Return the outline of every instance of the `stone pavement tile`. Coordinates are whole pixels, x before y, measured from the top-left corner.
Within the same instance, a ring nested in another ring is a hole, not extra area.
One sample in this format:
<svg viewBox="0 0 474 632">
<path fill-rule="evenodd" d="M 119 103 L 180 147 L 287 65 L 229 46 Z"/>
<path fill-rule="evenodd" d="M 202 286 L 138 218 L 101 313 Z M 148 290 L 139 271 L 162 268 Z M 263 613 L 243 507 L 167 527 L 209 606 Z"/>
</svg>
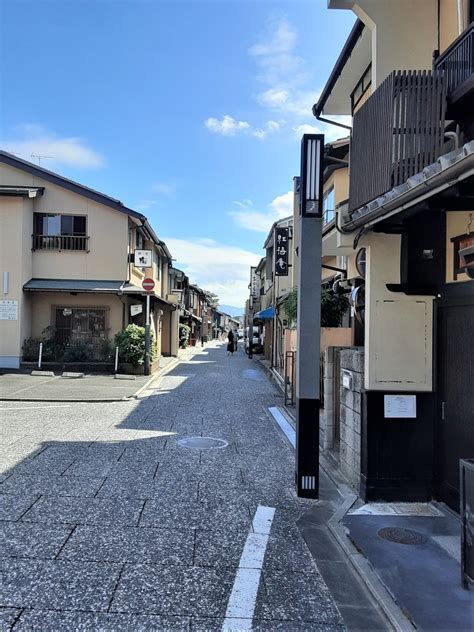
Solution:
<svg viewBox="0 0 474 632">
<path fill-rule="evenodd" d="M 34 493 L 64 496 L 73 496 L 84 497 L 93 496 L 98 490 L 103 482 L 103 478 L 86 478 L 45 475 L 26 475 L 14 474 L 0 485 L 0 493 L 14 494 L 21 495 Z"/>
<path fill-rule="evenodd" d="M 140 521 L 140 526 L 153 526 L 161 528 L 192 529 L 198 528 L 202 530 L 212 529 L 218 526 L 223 529 L 249 530 L 251 524 L 249 510 L 247 505 L 238 505 L 228 502 L 218 502 L 204 503 L 196 501 L 191 501 L 178 503 L 172 502 L 165 503 L 155 500 L 147 500 Z"/>
<path fill-rule="evenodd" d="M 60 475 L 70 467 L 74 460 L 73 458 L 61 459 L 48 459 L 50 460 L 35 458 L 21 463 L 15 467 L 13 471 L 15 474 L 36 475 Z"/>
<path fill-rule="evenodd" d="M 341 616 L 327 587 L 319 573 L 315 571 L 311 573 L 291 572 L 284 570 L 264 570 L 264 580 L 267 596 L 266 604 L 271 612 L 271 618 L 284 621 L 294 621 L 313 622 L 323 625 L 339 625 L 343 622 Z M 259 618 L 259 606 L 257 602 L 256 618 Z"/>
<path fill-rule="evenodd" d="M 222 529 L 217 525 L 214 529 L 203 531 L 198 529 L 196 533 L 196 539 L 194 563 L 199 566 L 227 566 L 234 567 L 238 565 L 248 536 L 248 531 L 231 529 Z M 263 565 L 266 570 L 281 569 L 290 571 L 315 572 L 316 568 L 310 553 L 301 537 L 297 528 L 293 527 L 278 531 L 274 534 L 273 529 L 268 541 Z"/>
<path fill-rule="evenodd" d="M 229 569 L 169 566 L 139 565 L 126 565 L 122 574 L 112 602 L 111 611 L 146 613 L 186 616 L 206 615 L 218 617 L 225 614 L 228 596 L 234 580 L 234 573 Z"/>
<path fill-rule="evenodd" d="M 20 630 L 24 632 L 30 631 L 41 632 L 131 632 L 189 632 L 190 619 L 185 617 L 166 617 L 150 615 L 98 614 L 79 612 L 62 612 L 31 609 L 27 609 L 22 614 L 15 627 L 15 631 Z"/>
<path fill-rule="evenodd" d="M 23 522 L 34 522 L 46 524 L 63 524 L 113 525 L 134 526 L 137 524 L 145 501 L 138 499 L 122 498 L 118 499 L 112 498 L 83 498 L 42 496 L 22 518 Z"/>
<path fill-rule="evenodd" d="M 0 631 L 3 632 L 11 629 L 11 627 L 14 622 L 18 617 L 21 611 L 20 609 L 10 608 L 6 608 L 0 607 Z"/>
<path fill-rule="evenodd" d="M 361 586 L 360 580 L 355 575 L 348 562 L 344 561 L 318 561 L 317 566 L 319 571 L 323 577 L 339 607 L 343 606 L 355 606 L 366 605 L 368 602 L 367 590 Z"/>
<path fill-rule="evenodd" d="M 166 481 L 154 480 L 148 477 L 140 479 L 136 477 L 114 476 L 116 477 L 108 477 L 99 492 L 99 497 L 122 497 L 148 499 L 160 499 L 164 501 L 172 501 L 177 503 L 186 501 L 190 499 L 197 499 L 198 487 L 198 481 L 183 482 L 181 486 L 175 483 Z"/>
<path fill-rule="evenodd" d="M 49 559 L 53 559 L 71 533 L 71 528 L 67 526 L 27 524 L 19 522 L 0 522 L 0 557 L 20 557 Z"/>
<path fill-rule="evenodd" d="M 21 518 L 21 517 L 33 504 L 38 498 L 40 494 L 27 494 L 23 495 L 5 494 L 1 493 L 0 496 L 0 520 L 10 520 L 15 521 Z"/>
<path fill-rule="evenodd" d="M 194 545 L 194 533 L 190 530 L 156 529 L 156 528 L 79 526 L 75 531 L 60 554 L 60 559 L 74 560 L 142 563 L 176 565 L 192 565 Z"/>
<path fill-rule="evenodd" d="M 242 529 L 241 530 L 220 528 L 217 523 L 213 529 L 203 531 L 198 529 L 196 532 L 196 540 L 194 560 L 194 565 L 204 567 L 227 566 L 235 569 L 239 564 L 242 553 L 248 534 L 248 530 Z"/>
<path fill-rule="evenodd" d="M 25 607 L 95 611 L 105 611 L 109 605 L 120 571 L 120 565 L 89 563 L 77 563 L 61 561 L 25 560 L 6 558 L 0 558 L 0 593 L 3 606 Z"/>
</svg>

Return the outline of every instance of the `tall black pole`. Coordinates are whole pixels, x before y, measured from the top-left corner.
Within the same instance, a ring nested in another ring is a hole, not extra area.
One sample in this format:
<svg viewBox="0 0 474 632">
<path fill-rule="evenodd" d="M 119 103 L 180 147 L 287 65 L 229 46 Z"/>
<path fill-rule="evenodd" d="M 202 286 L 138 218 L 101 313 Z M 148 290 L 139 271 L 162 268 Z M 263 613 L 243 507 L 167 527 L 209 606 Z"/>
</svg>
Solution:
<svg viewBox="0 0 474 632">
<path fill-rule="evenodd" d="M 253 357 L 253 309 L 252 307 L 249 311 L 249 318 L 248 339 L 248 356 L 251 360 Z"/>
<path fill-rule="evenodd" d="M 147 293 L 146 298 L 146 310 L 145 333 L 145 347 L 144 370 L 144 375 L 149 377 L 150 373 L 150 295 L 151 294 Z"/>
<path fill-rule="evenodd" d="M 299 234 L 298 254 L 299 258 L 297 329 L 298 334 L 297 353 L 296 399 L 296 484 L 298 497 L 319 498 L 319 422 L 320 400 L 320 354 L 321 284 L 322 224 L 322 181 L 324 141 L 324 135 L 307 134 L 303 136 L 301 160 Z"/>
</svg>

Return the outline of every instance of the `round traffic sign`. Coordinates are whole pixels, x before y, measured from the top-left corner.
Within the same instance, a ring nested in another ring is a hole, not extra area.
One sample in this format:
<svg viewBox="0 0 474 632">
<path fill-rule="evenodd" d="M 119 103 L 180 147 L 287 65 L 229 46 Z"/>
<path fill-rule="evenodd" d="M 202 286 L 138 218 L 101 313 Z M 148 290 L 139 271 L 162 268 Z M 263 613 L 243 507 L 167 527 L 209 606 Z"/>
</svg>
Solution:
<svg viewBox="0 0 474 632">
<path fill-rule="evenodd" d="M 155 284 L 155 282 L 150 278 L 145 278 L 144 280 L 143 278 L 142 285 L 143 289 L 147 292 L 149 292 L 153 291 Z"/>
</svg>

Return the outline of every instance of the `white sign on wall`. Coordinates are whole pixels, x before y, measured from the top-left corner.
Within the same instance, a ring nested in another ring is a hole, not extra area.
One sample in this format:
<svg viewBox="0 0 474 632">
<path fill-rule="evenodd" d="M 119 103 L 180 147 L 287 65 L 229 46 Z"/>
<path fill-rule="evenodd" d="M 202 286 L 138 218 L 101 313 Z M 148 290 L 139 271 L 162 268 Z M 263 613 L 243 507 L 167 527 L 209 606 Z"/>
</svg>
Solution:
<svg viewBox="0 0 474 632">
<path fill-rule="evenodd" d="M 416 418 L 416 395 L 384 395 L 384 418 Z"/>
<path fill-rule="evenodd" d="M 0 320 L 14 321 L 18 320 L 18 301 L 14 300 L 0 300 Z"/>
<path fill-rule="evenodd" d="M 135 250 L 134 255 L 134 260 L 135 266 L 140 267 L 152 267 L 152 250 Z"/>
<path fill-rule="evenodd" d="M 130 307 L 131 315 L 132 317 L 142 313 L 142 305 L 131 305 Z"/>
</svg>

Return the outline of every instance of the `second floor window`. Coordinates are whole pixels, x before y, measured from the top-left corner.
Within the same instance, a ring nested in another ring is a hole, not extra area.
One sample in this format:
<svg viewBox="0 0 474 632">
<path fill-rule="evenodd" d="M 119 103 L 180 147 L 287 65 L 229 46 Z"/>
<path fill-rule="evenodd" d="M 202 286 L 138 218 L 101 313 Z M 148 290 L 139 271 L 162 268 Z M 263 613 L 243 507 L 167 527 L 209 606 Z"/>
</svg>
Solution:
<svg viewBox="0 0 474 632">
<path fill-rule="evenodd" d="M 323 224 L 327 224 L 333 220 L 335 216 L 334 207 L 334 187 L 330 187 L 323 195 Z"/>
<path fill-rule="evenodd" d="M 84 251 L 88 250 L 88 240 L 86 228 L 86 215 L 73 215 L 34 213 L 33 249 L 56 250 L 77 250 Z"/>
</svg>

